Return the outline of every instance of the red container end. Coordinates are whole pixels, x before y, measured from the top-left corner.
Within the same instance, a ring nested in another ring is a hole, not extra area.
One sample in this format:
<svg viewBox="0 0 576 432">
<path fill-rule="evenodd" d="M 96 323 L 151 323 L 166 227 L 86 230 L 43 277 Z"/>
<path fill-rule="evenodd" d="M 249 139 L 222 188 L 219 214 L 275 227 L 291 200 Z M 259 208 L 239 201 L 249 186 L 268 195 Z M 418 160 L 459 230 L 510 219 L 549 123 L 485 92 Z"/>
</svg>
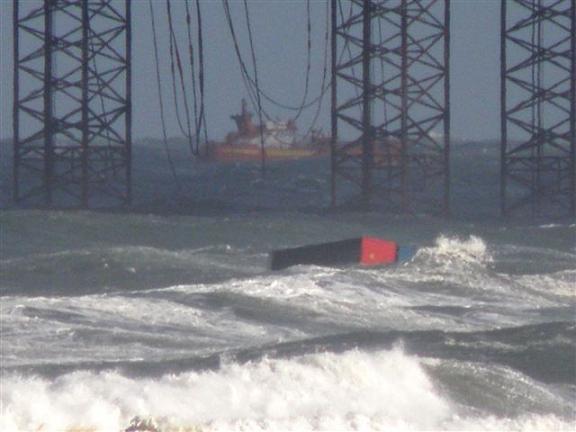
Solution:
<svg viewBox="0 0 576 432">
<path fill-rule="evenodd" d="M 379 238 L 366 237 L 362 237 L 361 256 L 360 263 L 366 265 L 387 264 L 396 262 L 398 257 L 398 246 L 396 242 L 378 239 Z"/>
</svg>

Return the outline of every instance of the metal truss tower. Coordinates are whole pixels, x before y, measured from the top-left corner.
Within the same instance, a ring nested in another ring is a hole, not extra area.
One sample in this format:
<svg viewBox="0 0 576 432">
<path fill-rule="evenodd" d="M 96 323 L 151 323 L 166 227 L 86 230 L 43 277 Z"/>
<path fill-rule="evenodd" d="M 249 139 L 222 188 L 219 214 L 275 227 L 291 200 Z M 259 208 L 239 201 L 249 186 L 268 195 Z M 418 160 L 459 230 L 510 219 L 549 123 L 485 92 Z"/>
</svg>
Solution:
<svg viewBox="0 0 576 432">
<path fill-rule="evenodd" d="M 14 46 L 14 104 L 13 108 L 14 150 L 14 178 L 13 189 L 15 201 L 26 205 L 56 207 L 114 206 L 129 203 L 131 198 L 131 49 L 130 0 L 39 0 L 27 1 L 13 0 Z"/>
<path fill-rule="evenodd" d="M 559 217 L 576 215 L 576 183 L 575 166 L 576 144 L 576 0 L 501 0 L 501 130 L 502 134 L 501 151 L 501 210 L 503 215 L 529 215 L 533 217 Z"/>
<path fill-rule="evenodd" d="M 346 196 L 365 205 L 384 205 L 388 210 L 410 213 L 421 211 L 443 214 L 449 213 L 450 179 L 449 155 L 450 147 L 449 79 L 450 0 L 352 0 L 348 2 L 332 0 L 332 203 L 335 204 L 339 196 Z"/>
</svg>

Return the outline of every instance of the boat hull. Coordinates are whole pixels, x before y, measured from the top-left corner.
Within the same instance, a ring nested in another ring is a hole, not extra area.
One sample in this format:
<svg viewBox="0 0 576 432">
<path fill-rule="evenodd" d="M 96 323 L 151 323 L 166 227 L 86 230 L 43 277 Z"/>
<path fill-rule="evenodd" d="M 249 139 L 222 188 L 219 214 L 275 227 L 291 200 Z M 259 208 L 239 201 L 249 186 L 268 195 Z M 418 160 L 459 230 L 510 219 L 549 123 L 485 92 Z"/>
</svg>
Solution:
<svg viewBox="0 0 576 432">
<path fill-rule="evenodd" d="M 267 160 L 293 160 L 319 156 L 323 153 L 315 149 L 301 148 L 268 148 L 264 149 L 264 154 L 259 146 L 250 146 L 244 145 L 240 146 L 228 145 L 216 145 L 210 153 L 210 159 L 223 162 L 246 161 L 260 161 L 263 156 Z"/>
</svg>

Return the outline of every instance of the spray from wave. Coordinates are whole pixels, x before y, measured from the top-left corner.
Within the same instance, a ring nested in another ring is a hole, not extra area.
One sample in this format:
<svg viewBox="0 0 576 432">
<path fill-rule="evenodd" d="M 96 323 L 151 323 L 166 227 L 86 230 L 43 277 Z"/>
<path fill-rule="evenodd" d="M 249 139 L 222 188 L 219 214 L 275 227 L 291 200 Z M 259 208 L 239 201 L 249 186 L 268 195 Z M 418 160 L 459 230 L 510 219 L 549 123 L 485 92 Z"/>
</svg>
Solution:
<svg viewBox="0 0 576 432">
<path fill-rule="evenodd" d="M 441 265 L 445 267 L 457 265 L 475 264 L 484 265 L 493 262 L 493 258 L 484 240 L 477 236 L 472 235 L 465 239 L 440 235 L 435 241 L 435 245 L 431 247 L 425 247 L 420 249 L 417 254 L 416 259 L 424 260 L 430 264 Z"/>
<path fill-rule="evenodd" d="M 570 430 L 573 424 L 552 415 L 537 415 L 503 419 L 462 412 L 435 384 L 422 361 L 406 354 L 398 347 L 391 350 L 368 353 L 354 350 L 338 354 L 331 353 L 311 354 L 289 359 L 265 359 L 244 365 L 227 364 L 217 371 L 191 372 L 164 376 L 160 379 L 134 379 L 112 372 L 101 373 L 79 372 L 62 376 L 53 381 L 33 377 L 25 378 L 13 376 L 3 378 L 1 430 L 8 432 L 35 430 L 60 432 L 69 430 L 122 431 L 136 417 L 147 419 L 159 430 L 231 431 L 306 430 L 517 430 Z"/>
</svg>

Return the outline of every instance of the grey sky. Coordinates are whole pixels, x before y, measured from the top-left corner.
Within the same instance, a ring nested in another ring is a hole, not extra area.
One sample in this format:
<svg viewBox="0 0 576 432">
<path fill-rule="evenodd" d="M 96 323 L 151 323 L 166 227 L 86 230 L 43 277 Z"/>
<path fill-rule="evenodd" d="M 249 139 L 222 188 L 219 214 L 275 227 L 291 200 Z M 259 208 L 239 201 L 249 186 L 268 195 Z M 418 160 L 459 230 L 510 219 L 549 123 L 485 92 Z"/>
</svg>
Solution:
<svg viewBox="0 0 576 432">
<path fill-rule="evenodd" d="M 472 139 L 493 139 L 499 137 L 499 0 L 452 0 L 452 60 L 451 64 L 452 94 L 452 135 L 457 138 Z M 303 95 L 306 65 L 306 4 L 305 0 L 264 1 L 253 0 L 249 2 L 251 8 L 260 78 L 264 90 L 287 104 L 298 105 Z M 228 116 L 238 110 L 240 99 L 246 95 L 220 0 L 203 0 L 202 5 L 204 12 L 208 126 L 211 138 L 220 139 L 234 126 Z M 134 131 L 135 138 L 160 136 L 160 123 L 156 87 L 148 1 L 133 0 Z M 0 35 L 1 39 L 0 72 L 0 136 L 4 138 L 12 136 L 12 0 L 0 0 Z M 323 64 L 323 40 L 325 20 L 325 0 L 314 0 L 312 4 L 313 36 L 313 71 L 311 96 L 318 94 Z M 167 28 L 163 1 L 156 0 L 162 46 L 167 47 Z M 240 29 L 246 28 L 239 1 L 232 1 L 235 24 Z M 326 97 L 318 125 L 329 131 L 329 98 Z M 169 124 L 169 136 L 180 136 L 172 111 Z M 163 51 L 163 76 L 167 84 L 169 79 L 167 49 Z M 291 113 L 267 105 L 267 109 L 275 116 L 289 118 Z M 305 130 L 310 123 L 313 111 L 299 119 L 300 130 Z M 240 40 L 248 62 L 248 40 L 243 36 Z M 176 27 L 184 31 L 183 16 L 179 14 Z M 170 96 L 169 87 L 165 87 L 165 97 Z M 175 9 L 183 6 L 175 0 Z"/>
</svg>

